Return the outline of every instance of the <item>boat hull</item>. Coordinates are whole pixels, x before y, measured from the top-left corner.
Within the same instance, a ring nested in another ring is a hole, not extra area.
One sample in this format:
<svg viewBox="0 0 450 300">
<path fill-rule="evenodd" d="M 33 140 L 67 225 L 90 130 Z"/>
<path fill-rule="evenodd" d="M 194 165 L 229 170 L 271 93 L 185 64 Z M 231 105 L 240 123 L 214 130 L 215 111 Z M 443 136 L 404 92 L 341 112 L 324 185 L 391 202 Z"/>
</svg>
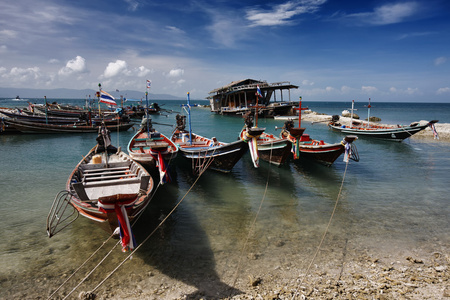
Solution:
<svg viewBox="0 0 450 300">
<path fill-rule="evenodd" d="M 103 209 L 101 203 L 111 204 L 112 203 L 126 203 L 126 211 L 130 221 L 134 219 L 147 205 L 151 198 L 150 196 L 154 186 L 153 179 L 147 170 L 140 164 L 132 160 L 130 156 L 121 151 L 114 154 L 97 154 L 95 146 L 76 166 L 69 177 L 66 184 L 66 189 L 71 193 L 70 204 L 83 216 L 95 222 L 108 232 L 112 234 L 118 226 L 117 214 Z M 102 162 L 95 162 L 95 154 L 101 155 L 105 161 L 107 156 L 110 163 Z"/>
<path fill-rule="evenodd" d="M 329 128 L 335 131 L 347 134 L 357 135 L 357 136 L 382 140 L 396 141 L 400 142 L 423 130 L 427 127 L 437 122 L 438 121 L 432 121 L 425 125 L 406 126 L 392 127 L 383 127 L 379 128 L 371 127 L 367 128 L 357 127 L 349 127 L 342 125 L 338 123 L 332 123 L 328 124 Z"/>
<path fill-rule="evenodd" d="M 226 173 L 230 172 L 235 165 L 248 150 L 247 144 L 243 141 L 237 141 L 230 143 L 222 143 L 193 134 L 192 144 L 186 140 L 186 136 L 187 132 L 176 131 L 171 138 L 178 146 L 180 155 L 191 163 L 192 170 L 196 173 L 205 168 Z"/>
<path fill-rule="evenodd" d="M 160 152 L 165 162 L 168 164 L 177 157 L 178 148 L 174 142 L 164 135 L 158 132 L 150 132 L 150 136 L 145 130 L 140 129 L 129 141 L 127 148 L 130 157 L 138 162 L 148 169 L 148 168 L 152 169 L 158 167 L 158 152 Z"/>
<path fill-rule="evenodd" d="M 261 159 L 273 164 L 279 166 L 285 163 L 290 156 L 291 148 L 291 144 L 288 140 L 282 139 L 271 134 L 268 134 L 264 132 L 260 132 L 257 139 L 257 150 L 258 154 Z M 244 127 L 240 134 L 240 140 L 248 140 L 248 135 L 246 133 L 248 129 Z"/>
<path fill-rule="evenodd" d="M 15 128 L 19 131 L 23 133 L 89 133 L 98 132 L 100 126 L 78 125 L 74 125 L 64 124 L 60 125 L 56 124 L 49 124 L 33 122 L 21 121 L 9 119 L 5 119 L 4 123 Z M 134 125 L 131 123 L 125 123 L 127 124 L 111 125 L 105 125 L 111 131 L 125 131 L 131 128 Z"/>
<path fill-rule="evenodd" d="M 280 135 L 283 138 L 291 142 L 292 146 L 292 151 L 294 154 L 294 161 L 305 159 L 312 160 L 327 166 L 331 166 L 336 160 L 339 157 L 345 152 L 345 147 L 344 142 L 331 144 L 325 142 L 321 140 L 320 141 L 316 140 L 310 139 L 308 134 L 303 134 L 300 136 L 294 136 L 287 130 L 283 129 Z M 346 140 L 351 143 L 357 137 L 347 138 L 346 136 Z M 297 128 L 293 128 L 294 133 L 298 133 L 294 130 Z M 298 146 L 298 152 L 296 147 Z"/>
</svg>

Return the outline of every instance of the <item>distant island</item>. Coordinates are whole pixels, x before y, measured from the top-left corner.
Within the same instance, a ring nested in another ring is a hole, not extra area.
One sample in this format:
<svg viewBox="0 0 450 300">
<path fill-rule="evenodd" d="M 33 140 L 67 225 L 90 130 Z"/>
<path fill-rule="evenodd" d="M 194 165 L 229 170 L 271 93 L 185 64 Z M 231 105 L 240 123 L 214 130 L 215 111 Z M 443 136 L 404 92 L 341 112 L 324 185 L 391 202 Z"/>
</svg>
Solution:
<svg viewBox="0 0 450 300">
<path fill-rule="evenodd" d="M 0 98 L 15 98 L 19 95 L 21 99 L 28 98 L 44 98 L 44 96 L 50 99 L 84 99 L 90 96 L 94 99 L 96 90 L 90 89 L 85 89 L 81 90 L 61 88 L 59 89 L 39 89 L 17 88 L 0 88 Z M 128 90 L 114 91 L 105 90 L 119 100 L 122 94 L 124 98 L 135 99 L 145 99 L 145 92 Z M 149 93 L 149 99 L 162 100 L 183 100 L 184 98 L 179 97 L 167 94 L 155 94 Z"/>
</svg>

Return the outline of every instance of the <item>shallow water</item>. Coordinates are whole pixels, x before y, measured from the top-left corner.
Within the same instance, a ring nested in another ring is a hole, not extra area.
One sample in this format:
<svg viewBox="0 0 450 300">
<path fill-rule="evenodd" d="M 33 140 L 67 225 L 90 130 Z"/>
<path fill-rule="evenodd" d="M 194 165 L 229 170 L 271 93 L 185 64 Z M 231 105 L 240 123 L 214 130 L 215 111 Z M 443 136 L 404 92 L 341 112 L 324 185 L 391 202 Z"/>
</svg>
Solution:
<svg viewBox="0 0 450 300">
<path fill-rule="evenodd" d="M 450 146 L 446 142 L 409 139 L 402 143 L 374 141 L 360 139 L 356 141 L 361 162 L 351 162 L 347 168 L 341 157 L 329 168 L 309 162 L 290 163 L 278 168 L 261 161 L 260 169 L 254 169 L 247 153 L 228 175 L 208 170 L 196 183 L 190 192 L 183 198 L 197 178 L 176 160 L 172 168 L 173 182 L 160 188 L 134 229 L 138 244 L 142 242 L 181 199 L 182 203 L 161 227 L 123 267 L 99 288 L 99 293 L 113 297 L 121 292 L 151 289 L 160 290 L 165 277 L 188 292 L 225 289 L 237 279 L 237 288 L 247 281 L 249 274 L 269 273 L 288 268 L 305 270 L 328 224 L 337 199 L 338 203 L 318 260 L 323 268 L 345 247 L 379 254 L 410 251 L 414 249 L 447 250 L 450 242 L 450 207 L 447 193 L 450 173 Z M 67 229 L 50 239 L 46 237 L 45 226 L 47 214 L 55 195 L 63 188 L 72 169 L 95 143 L 96 134 L 76 134 L 72 135 L 16 135 L 0 136 L 1 167 L 0 180 L 0 241 L 0 298 L 28 298 L 47 297 L 107 238 L 107 234 L 89 221 L 81 217 Z M 193 108 L 192 128 L 194 132 L 228 142 L 236 139 L 243 124 L 242 118 L 212 115 L 207 108 Z M 72 296 L 77 297 L 80 291 L 92 290 L 126 255 L 117 247 L 108 259 Z M 337 143 L 343 136 L 329 130 L 322 124 L 303 124 L 311 137 Z M 107 242 L 106 248 L 57 294 L 65 296 L 117 241 Z M 450 123 L 448 105 L 444 105 L 439 109 L 424 113 L 422 119 L 441 118 L 441 122 Z M 125 148 L 134 131 L 112 133 L 112 142 Z M 276 133 L 275 126 L 282 126 L 282 121 L 260 120 L 259 127 L 266 127 L 268 132 Z M 174 124 L 175 115 L 153 117 L 153 123 Z M 414 120 L 423 107 L 418 105 L 413 113 L 404 108 L 401 118 Z M 167 101 L 164 108 L 180 111 L 179 101 Z M 159 131 L 169 135 L 173 127 L 154 124 Z M 336 103 L 336 115 L 341 111 Z M 375 109 L 384 109 L 381 103 Z"/>
</svg>

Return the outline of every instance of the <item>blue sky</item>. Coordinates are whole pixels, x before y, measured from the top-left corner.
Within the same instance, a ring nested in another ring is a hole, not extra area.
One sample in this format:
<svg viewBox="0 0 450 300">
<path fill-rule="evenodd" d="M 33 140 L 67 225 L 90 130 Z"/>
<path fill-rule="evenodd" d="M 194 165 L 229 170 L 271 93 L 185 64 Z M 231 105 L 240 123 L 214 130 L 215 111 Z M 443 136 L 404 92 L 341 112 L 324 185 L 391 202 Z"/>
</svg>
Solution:
<svg viewBox="0 0 450 300">
<path fill-rule="evenodd" d="M 189 90 L 193 99 L 204 99 L 211 90 L 237 80 L 249 78 L 272 82 L 289 81 L 300 88 L 291 92 L 292 101 L 301 96 L 306 100 L 367 101 L 369 97 L 374 101 L 450 102 L 450 2 L 446 0 L 390 1 L 358 1 L 324 0 L 280 1 L 190 0 L 176 1 L 122 0 L 66 1 L 38 0 L 16 0 L 0 2 L 0 87 L 95 89 L 100 81 L 106 91 L 131 89 L 145 91 L 146 79 L 152 80 L 151 93 L 164 93 L 184 97 Z"/>
</svg>

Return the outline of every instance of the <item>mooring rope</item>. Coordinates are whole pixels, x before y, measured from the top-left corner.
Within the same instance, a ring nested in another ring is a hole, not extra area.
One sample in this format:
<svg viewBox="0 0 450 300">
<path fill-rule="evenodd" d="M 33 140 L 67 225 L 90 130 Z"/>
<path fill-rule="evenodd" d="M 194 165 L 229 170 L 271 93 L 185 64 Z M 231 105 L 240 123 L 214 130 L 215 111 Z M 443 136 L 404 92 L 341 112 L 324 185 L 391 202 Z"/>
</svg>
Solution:
<svg viewBox="0 0 450 300">
<path fill-rule="evenodd" d="M 94 292 L 120 268 L 137 250 L 145 244 L 148 240 L 163 224 L 171 215 L 178 207 L 190 192 L 195 185 L 197 183 L 201 176 L 207 168 L 201 172 L 197 178 L 185 194 L 175 206 L 169 213 L 159 224 L 143 241 L 140 245 L 135 248 L 121 263 L 102 280 L 90 293 Z"/>
<path fill-rule="evenodd" d="M 101 246 L 97 249 L 78 267 L 60 286 L 47 298 L 48 300 L 58 292 L 76 273 L 89 261 L 94 257 L 97 252 L 101 250 L 106 244 L 114 235 L 113 233 L 103 242 Z M 94 268 L 91 272 L 89 272 L 87 276 L 63 299 L 65 299 L 77 289 L 102 263 L 112 252 L 113 248 L 114 250 L 120 242 L 120 239 L 111 249 L 107 254 Z M 147 202 L 145 206 L 140 212 L 134 219 L 131 225 L 133 227 L 141 216 L 143 215 L 143 212 L 149 204 L 153 198 L 157 191 L 161 185 L 161 181 L 157 184 L 156 190 L 152 192 L 151 199 Z M 168 163 L 169 165 L 172 159 L 172 156 L 171 156 Z M 168 172 L 168 169 L 165 171 Z"/>
<path fill-rule="evenodd" d="M 195 185 L 200 178 L 203 173 L 207 168 L 205 168 L 199 175 L 195 181 L 186 193 L 173 209 L 169 213 L 159 224 L 140 245 L 135 248 L 121 263 L 102 280 L 90 293 L 94 292 L 120 268 L 140 247 L 148 241 L 148 240 L 163 224 L 171 215 L 186 197 Z M 112 251 L 120 242 L 120 240 L 111 250 L 107 255 L 88 275 L 68 294 L 62 299 L 68 299 L 66 298 L 75 291 L 93 272 L 106 258 Z M 136 224 L 134 220 L 133 225 Z M 143 214 L 141 214 L 137 217 L 139 217 Z M 160 185 L 158 183 L 158 188 Z"/>
<path fill-rule="evenodd" d="M 266 182 L 264 193 L 259 206 L 252 223 L 249 229 L 249 231 L 243 246 L 240 252 L 239 260 L 236 269 L 236 271 L 234 279 L 232 286 L 235 286 L 238 276 L 241 265 L 243 255 L 246 248 L 249 240 L 252 233 L 263 204 L 265 199 L 268 187 L 270 176 L 270 167 L 271 163 L 269 163 L 269 169 Z M 271 149 L 269 158 L 269 162 L 272 158 L 273 142 L 271 144 Z M 230 296 L 231 298 L 231 293 Z"/>
<path fill-rule="evenodd" d="M 300 287 L 303 282 L 304 279 L 308 274 L 311 268 L 313 263 L 317 256 L 324 241 L 329 228 L 332 221 L 339 202 L 340 197 L 345 179 L 348 165 L 349 164 L 349 160 L 347 160 L 343 177 L 335 205 L 332 212 L 328 223 L 324 232 L 321 240 L 305 273 L 301 279 L 299 285 Z M 298 294 L 298 292 L 297 292 L 293 295 L 292 299 L 294 299 Z"/>
<path fill-rule="evenodd" d="M 89 260 L 93 258 L 96 253 L 113 237 L 113 234 L 111 234 L 103 243 L 103 244 L 90 255 L 74 272 L 55 290 L 47 299 L 51 299 L 69 280 L 86 264 Z"/>
</svg>

